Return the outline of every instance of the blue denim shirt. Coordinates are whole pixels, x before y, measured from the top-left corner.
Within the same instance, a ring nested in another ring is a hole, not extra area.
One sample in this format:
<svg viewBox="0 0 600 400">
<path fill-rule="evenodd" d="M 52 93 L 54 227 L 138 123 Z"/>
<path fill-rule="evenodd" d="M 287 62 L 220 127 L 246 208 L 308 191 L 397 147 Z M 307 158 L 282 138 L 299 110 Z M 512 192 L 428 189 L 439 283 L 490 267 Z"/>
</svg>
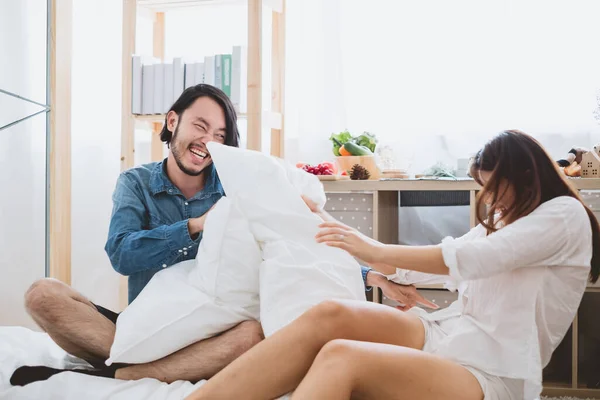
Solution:
<svg viewBox="0 0 600 400">
<path fill-rule="evenodd" d="M 128 299 L 130 303 L 135 299 L 156 272 L 185 260 L 190 260 L 196 257 L 202 232 L 194 239 L 190 236 L 187 225 L 189 219 L 203 215 L 225 194 L 213 165 L 209 167 L 204 189 L 188 199 L 172 184 L 166 173 L 166 160 L 136 167 L 125 171 L 119 176 L 113 196 L 113 210 L 109 228 L 108 238 L 105 248 L 114 269 L 119 273 L 128 277 Z M 362 267 L 363 278 L 366 280 L 367 267 Z"/>
<path fill-rule="evenodd" d="M 134 300 L 156 272 L 185 260 L 195 259 L 198 249 L 198 245 L 202 237 L 202 232 L 193 240 L 188 231 L 188 219 L 203 215 L 225 194 L 213 165 L 208 167 L 205 188 L 188 200 L 169 179 L 166 173 L 166 160 L 136 167 L 125 171 L 119 176 L 113 196 L 113 209 L 107 242 L 105 248 L 114 269 L 121 274 L 129 277 L 128 299 L 130 303 Z"/>
</svg>

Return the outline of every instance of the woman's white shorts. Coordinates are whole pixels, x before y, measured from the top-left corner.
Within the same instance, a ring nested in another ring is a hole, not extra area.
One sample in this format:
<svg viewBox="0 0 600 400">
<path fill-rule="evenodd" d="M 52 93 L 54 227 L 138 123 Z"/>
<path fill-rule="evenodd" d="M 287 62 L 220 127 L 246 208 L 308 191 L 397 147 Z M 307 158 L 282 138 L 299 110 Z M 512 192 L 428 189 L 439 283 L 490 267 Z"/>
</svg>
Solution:
<svg viewBox="0 0 600 400">
<path fill-rule="evenodd" d="M 514 379 L 503 378 L 491 375 L 472 367 L 466 366 L 462 366 L 475 376 L 479 383 L 484 394 L 484 400 L 523 400 L 523 381 Z M 437 346 L 437 344 L 447 336 L 453 324 L 454 320 L 432 321 L 420 317 L 425 329 L 425 343 L 422 351 L 432 353 Z"/>
</svg>

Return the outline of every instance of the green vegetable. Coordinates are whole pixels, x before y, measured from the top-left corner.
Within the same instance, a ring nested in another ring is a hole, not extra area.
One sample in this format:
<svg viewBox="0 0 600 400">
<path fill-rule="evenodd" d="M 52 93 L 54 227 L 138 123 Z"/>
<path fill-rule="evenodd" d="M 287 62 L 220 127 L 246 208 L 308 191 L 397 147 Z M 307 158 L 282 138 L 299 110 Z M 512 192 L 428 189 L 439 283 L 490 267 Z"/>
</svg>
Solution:
<svg viewBox="0 0 600 400">
<path fill-rule="evenodd" d="M 352 140 L 352 136 L 347 130 L 337 134 L 332 134 L 330 138 L 333 142 L 333 152 L 335 156 L 340 156 L 339 152 L 339 148 L 343 145 L 351 141 Z"/>
<path fill-rule="evenodd" d="M 368 132 L 363 132 L 362 134 L 355 138 L 355 143 L 360 146 L 364 146 L 368 148 L 371 152 L 375 152 L 376 144 L 377 146 L 377 141 L 376 137 Z"/>
<path fill-rule="evenodd" d="M 351 155 L 356 156 L 360 156 L 373 155 L 372 151 L 369 148 L 365 146 L 360 146 L 352 142 L 344 143 L 344 147 Z"/>
</svg>

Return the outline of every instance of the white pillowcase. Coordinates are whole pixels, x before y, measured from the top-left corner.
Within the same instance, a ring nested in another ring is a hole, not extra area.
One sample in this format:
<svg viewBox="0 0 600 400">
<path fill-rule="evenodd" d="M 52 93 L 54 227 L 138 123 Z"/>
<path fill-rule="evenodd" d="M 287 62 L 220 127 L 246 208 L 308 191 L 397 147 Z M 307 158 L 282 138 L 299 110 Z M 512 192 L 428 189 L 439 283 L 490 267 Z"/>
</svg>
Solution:
<svg viewBox="0 0 600 400">
<path fill-rule="evenodd" d="M 196 342 L 226 331 L 244 320 L 259 319 L 258 268 L 262 260 L 259 247 L 250 232 L 247 222 L 237 207 L 227 198 L 222 198 L 208 215 L 205 224 L 205 229 L 196 259 L 180 263 L 157 273 L 134 301 L 123 312 L 117 320 L 116 332 L 107 365 L 114 362 L 125 363 L 142 363 L 156 360 Z"/>
<path fill-rule="evenodd" d="M 282 164 L 275 159 L 259 152 L 242 150 L 209 142 L 208 148 L 215 164 L 226 194 L 236 202 L 248 220 L 254 237 L 261 245 L 264 260 L 260 267 L 260 318 L 265 335 L 270 335 L 290 322 L 314 305 L 329 299 L 344 299 L 365 300 L 365 290 L 359 265 L 356 260 L 343 250 L 316 243 L 315 238 L 321 220 L 309 210 L 299 194 L 305 195 L 323 207 L 326 199 L 322 186 L 318 178 L 288 164 Z"/>
<path fill-rule="evenodd" d="M 227 196 L 221 199 L 208 215 L 196 260 L 184 262 L 157 273 L 134 301 L 118 318 L 115 338 L 107 363 L 145 363 L 161 358 L 189 345 L 227 330 L 244 320 L 260 318 L 266 335 L 270 335 L 296 318 L 313 305 L 328 299 L 365 299 L 362 277 L 358 263 L 344 251 L 316 243 L 314 238 L 321 220 L 310 211 L 299 195 L 304 195 L 322 207 L 326 200 L 322 185 L 318 178 L 280 160 L 258 152 L 209 143 L 208 148 Z"/>
</svg>

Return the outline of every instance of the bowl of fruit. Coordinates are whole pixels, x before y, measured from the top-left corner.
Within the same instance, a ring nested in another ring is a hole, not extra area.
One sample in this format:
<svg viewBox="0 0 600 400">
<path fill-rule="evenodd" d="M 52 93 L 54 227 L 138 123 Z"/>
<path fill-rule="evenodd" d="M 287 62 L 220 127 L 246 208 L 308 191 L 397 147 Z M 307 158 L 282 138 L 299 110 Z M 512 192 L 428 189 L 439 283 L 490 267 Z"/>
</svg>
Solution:
<svg viewBox="0 0 600 400">
<path fill-rule="evenodd" d="M 377 143 L 377 138 L 368 132 L 364 132 L 358 136 L 354 136 L 347 131 L 331 135 L 330 139 L 333 144 L 333 152 L 336 157 L 336 164 L 340 170 L 345 172 L 352 180 L 368 180 L 366 179 L 376 180 L 380 178 L 380 171 L 376 161 L 375 150 Z"/>
<path fill-rule="evenodd" d="M 337 180 L 350 179 L 345 171 L 339 173 L 338 168 L 335 163 L 329 162 L 323 162 L 316 165 L 312 165 L 303 163 L 296 164 L 296 167 L 300 168 L 309 173 L 317 176 L 321 180 Z"/>
</svg>

